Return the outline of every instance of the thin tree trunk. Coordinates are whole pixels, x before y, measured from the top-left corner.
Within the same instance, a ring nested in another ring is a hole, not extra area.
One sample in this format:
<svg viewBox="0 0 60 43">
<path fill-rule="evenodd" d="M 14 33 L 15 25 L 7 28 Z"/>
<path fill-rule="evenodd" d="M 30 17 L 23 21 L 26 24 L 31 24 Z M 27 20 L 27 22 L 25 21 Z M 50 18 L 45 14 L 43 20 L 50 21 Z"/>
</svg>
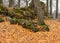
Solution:
<svg viewBox="0 0 60 43">
<path fill-rule="evenodd" d="M 15 0 L 9 0 L 9 7 L 13 7 L 14 1 Z"/>
<path fill-rule="evenodd" d="M 32 0 L 30 4 L 30 8 L 33 9 L 34 9 L 34 0 Z"/>
<path fill-rule="evenodd" d="M 0 4 L 3 4 L 3 0 L 0 0 Z"/>
<path fill-rule="evenodd" d="M 50 0 L 50 17 L 52 17 L 52 0 Z"/>
<path fill-rule="evenodd" d="M 28 0 L 26 0 L 26 7 L 28 7 Z"/>
<path fill-rule="evenodd" d="M 56 0 L 56 18 L 58 18 L 58 0 Z"/>
<path fill-rule="evenodd" d="M 18 7 L 20 7 L 20 0 L 18 0 Z"/>
<path fill-rule="evenodd" d="M 48 0 L 46 0 L 47 8 L 46 7 L 47 11 L 47 17 L 48 15 Z"/>
</svg>

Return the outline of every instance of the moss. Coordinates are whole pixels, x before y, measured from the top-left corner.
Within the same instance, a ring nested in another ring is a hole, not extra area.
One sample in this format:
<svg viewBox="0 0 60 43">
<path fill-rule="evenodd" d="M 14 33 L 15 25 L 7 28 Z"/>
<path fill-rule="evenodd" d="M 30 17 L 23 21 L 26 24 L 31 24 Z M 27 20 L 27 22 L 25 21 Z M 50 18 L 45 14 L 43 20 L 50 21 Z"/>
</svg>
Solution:
<svg viewBox="0 0 60 43">
<path fill-rule="evenodd" d="M 43 29 L 41 30 L 45 31 L 49 31 L 49 29 L 47 25 L 43 25 Z"/>
<path fill-rule="evenodd" d="M 13 11 L 16 13 L 17 13 L 21 14 L 17 17 L 22 16 L 21 18 L 27 19 L 25 18 L 29 17 L 27 18 L 33 18 L 31 19 L 35 18 L 34 15 L 34 10 L 31 9 L 26 7 L 22 8 L 17 7 L 16 9 L 15 7 Z"/>
<path fill-rule="evenodd" d="M 2 8 L 3 12 L 6 8 L 7 10 L 7 7 L 1 4 L 0 7 L 1 10 Z"/>
<path fill-rule="evenodd" d="M 20 13 L 20 8 L 17 8 L 13 10 L 15 11 L 13 12 Z"/>
<path fill-rule="evenodd" d="M 3 13 L 3 11 L 0 7 L 0 13 Z"/>
<path fill-rule="evenodd" d="M 14 17 L 18 19 L 22 19 L 23 17 L 23 15 L 18 13 L 18 15 L 17 13 Z"/>
<path fill-rule="evenodd" d="M 33 28 L 32 31 L 34 32 L 38 32 L 39 31 L 38 28 Z"/>
<path fill-rule="evenodd" d="M 27 11 L 29 9 L 27 7 L 24 7 L 20 8 L 20 10 Z"/>
<path fill-rule="evenodd" d="M 25 24 L 24 22 L 23 27 L 30 29 L 32 29 L 31 23 L 29 21 L 25 21 Z"/>
<path fill-rule="evenodd" d="M 18 25 L 22 25 L 23 28 L 29 29 L 33 31 L 34 32 L 38 32 L 40 30 L 37 29 L 35 24 L 30 20 L 31 21 L 24 19 L 19 19 L 17 20 L 18 24 Z"/>
<path fill-rule="evenodd" d="M 1 18 L 0 17 L 0 22 L 4 22 L 5 21 Z"/>
<path fill-rule="evenodd" d="M 1 4 L 0 7 L 2 9 L 6 8 Z"/>
<path fill-rule="evenodd" d="M 17 20 L 15 18 L 10 20 L 10 24 L 17 24 Z"/>
<path fill-rule="evenodd" d="M 36 29 L 36 26 L 32 23 L 34 22 L 28 21 L 26 21 L 22 26 L 25 28 L 32 30 L 34 32 L 38 32 L 39 31 L 37 27 Z"/>
<path fill-rule="evenodd" d="M 24 24 L 26 20 L 24 19 L 17 19 L 18 25 L 23 25 Z"/>
<path fill-rule="evenodd" d="M 41 6 L 45 6 L 45 3 L 41 1 L 40 2 Z"/>
</svg>

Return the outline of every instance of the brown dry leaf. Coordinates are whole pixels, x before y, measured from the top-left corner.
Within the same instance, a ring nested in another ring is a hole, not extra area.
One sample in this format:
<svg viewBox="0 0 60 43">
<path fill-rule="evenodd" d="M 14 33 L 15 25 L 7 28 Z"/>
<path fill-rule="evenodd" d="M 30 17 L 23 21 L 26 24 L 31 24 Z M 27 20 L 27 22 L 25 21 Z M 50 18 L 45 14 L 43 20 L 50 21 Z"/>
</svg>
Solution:
<svg viewBox="0 0 60 43">
<path fill-rule="evenodd" d="M 50 30 L 49 32 L 42 32 L 40 31 L 35 33 L 28 30 L 24 28 L 22 28 L 22 26 L 15 24 L 17 25 L 12 25 L 7 21 L 0 23 L 0 42 L 3 43 L 60 43 L 60 22 L 57 20 L 45 20 L 45 23 L 49 26 Z M 42 28 L 43 27 L 37 26 L 38 28 Z"/>
</svg>

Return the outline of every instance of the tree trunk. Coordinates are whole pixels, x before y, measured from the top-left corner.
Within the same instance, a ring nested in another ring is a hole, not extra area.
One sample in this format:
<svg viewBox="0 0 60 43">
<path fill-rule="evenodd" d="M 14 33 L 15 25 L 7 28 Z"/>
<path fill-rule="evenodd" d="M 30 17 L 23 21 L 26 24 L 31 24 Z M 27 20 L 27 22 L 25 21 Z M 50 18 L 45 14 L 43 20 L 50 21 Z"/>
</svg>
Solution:
<svg viewBox="0 0 60 43">
<path fill-rule="evenodd" d="M 40 0 L 34 0 L 34 4 L 35 8 L 38 18 L 39 25 L 40 24 L 45 24 L 44 21 L 43 13 L 42 9 L 40 5 Z"/>
<path fill-rule="evenodd" d="M 20 7 L 20 0 L 18 0 L 18 7 Z"/>
<path fill-rule="evenodd" d="M 3 0 L 0 0 L 0 4 L 3 4 Z"/>
<path fill-rule="evenodd" d="M 9 7 L 13 7 L 14 1 L 15 0 L 9 0 Z"/>
<path fill-rule="evenodd" d="M 56 0 L 56 18 L 58 18 L 58 0 Z"/>
</svg>

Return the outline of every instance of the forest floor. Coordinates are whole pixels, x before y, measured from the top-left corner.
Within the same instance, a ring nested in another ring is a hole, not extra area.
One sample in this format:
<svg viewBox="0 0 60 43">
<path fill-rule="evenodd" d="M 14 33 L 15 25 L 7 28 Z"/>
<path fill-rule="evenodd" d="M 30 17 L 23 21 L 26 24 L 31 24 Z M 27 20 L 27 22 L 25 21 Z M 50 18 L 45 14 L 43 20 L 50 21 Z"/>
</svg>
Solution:
<svg viewBox="0 0 60 43">
<path fill-rule="evenodd" d="M 0 23 L 0 43 L 60 43 L 60 21 L 58 20 L 45 20 L 45 23 L 49 26 L 50 30 L 49 32 L 44 32 L 40 31 L 35 33 L 30 31 L 31 30 L 25 29 L 23 27 L 16 24 L 17 25 L 12 25 L 8 22 L 10 21 L 7 21 Z"/>
</svg>

